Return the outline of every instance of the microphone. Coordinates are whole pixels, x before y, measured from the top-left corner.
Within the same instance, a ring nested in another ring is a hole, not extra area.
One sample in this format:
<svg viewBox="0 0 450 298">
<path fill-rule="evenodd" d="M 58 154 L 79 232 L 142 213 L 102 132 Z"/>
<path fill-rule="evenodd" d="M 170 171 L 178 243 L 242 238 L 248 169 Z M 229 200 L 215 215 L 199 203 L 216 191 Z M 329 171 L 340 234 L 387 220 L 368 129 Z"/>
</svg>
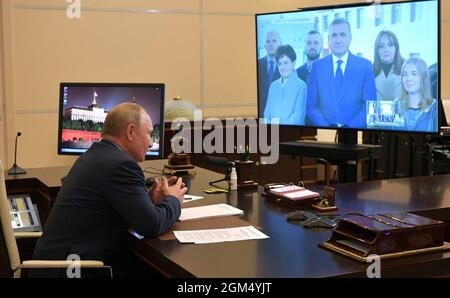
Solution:
<svg viewBox="0 0 450 298">
<path fill-rule="evenodd" d="M 234 162 L 233 162 L 228 159 L 224 157 L 206 156 L 206 161 L 214 165 L 222 167 L 226 167 L 226 171 L 225 176 L 223 179 L 216 180 L 208 183 L 212 185 L 218 182 L 224 181 L 228 182 L 228 186 L 230 187 L 231 175 L 233 165 L 234 167 Z"/>
<path fill-rule="evenodd" d="M 15 157 L 13 166 L 8 170 L 8 175 L 15 175 L 22 174 L 26 174 L 26 171 L 22 168 L 18 166 L 17 165 L 17 145 L 18 137 L 22 136 L 21 132 L 17 132 L 16 138 L 15 141 Z"/>
<path fill-rule="evenodd" d="M 228 168 L 233 166 L 234 164 L 233 162 L 228 159 L 224 157 L 208 156 L 206 156 L 206 161 L 211 164 L 223 167 L 227 167 Z"/>
</svg>

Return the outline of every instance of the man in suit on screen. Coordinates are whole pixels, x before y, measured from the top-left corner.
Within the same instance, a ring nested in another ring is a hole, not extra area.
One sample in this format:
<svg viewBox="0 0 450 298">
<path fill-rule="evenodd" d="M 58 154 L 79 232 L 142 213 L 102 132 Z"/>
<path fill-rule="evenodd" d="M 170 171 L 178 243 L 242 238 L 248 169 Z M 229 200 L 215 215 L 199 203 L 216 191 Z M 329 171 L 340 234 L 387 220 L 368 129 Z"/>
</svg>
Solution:
<svg viewBox="0 0 450 298">
<path fill-rule="evenodd" d="M 258 60 L 258 77 L 259 83 L 258 87 L 259 105 L 259 111 L 260 115 L 264 115 L 264 111 L 267 101 L 268 93 L 270 85 L 272 82 L 280 78 L 280 75 L 275 57 L 276 52 L 278 48 L 281 44 L 281 40 L 278 31 L 271 31 L 267 33 L 265 45 L 264 45 L 267 55 L 262 58 Z"/>
<path fill-rule="evenodd" d="M 352 54 L 349 49 L 352 38 L 350 25 L 346 19 L 342 18 L 337 18 L 330 24 L 329 31 L 328 42 L 332 53 L 321 59 L 314 62 L 312 66 L 308 84 L 307 95 L 307 114 L 313 125 L 324 127 L 333 127 L 366 128 L 366 101 L 376 99 L 376 94 L 375 83 L 372 64 L 369 60 Z"/>
<path fill-rule="evenodd" d="M 302 79 L 307 85 L 309 76 L 313 62 L 320 58 L 323 46 L 322 36 L 318 31 L 312 30 L 308 32 L 305 43 L 305 52 L 307 57 L 307 61 L 301 66 L 297 69 L 298 78 Z"/>
</svg>

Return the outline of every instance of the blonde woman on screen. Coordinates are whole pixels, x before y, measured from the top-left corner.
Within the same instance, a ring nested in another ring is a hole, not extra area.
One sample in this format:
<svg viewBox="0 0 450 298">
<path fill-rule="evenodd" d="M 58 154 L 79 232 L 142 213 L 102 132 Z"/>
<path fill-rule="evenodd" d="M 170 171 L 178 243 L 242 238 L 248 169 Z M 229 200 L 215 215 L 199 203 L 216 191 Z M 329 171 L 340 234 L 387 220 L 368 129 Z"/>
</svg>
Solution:
<svg viewBox="0 0 450 298">
<path fill-rule="evenodd" d="M 415 57 L 406 60 L 403 65 L 401 74 L 402 82 L 402 90 L 400 98 L 405 103 L 405 130 L 412 131 L 436 132 L 438 128 L 438 120 L 437 101 L 431 95 L 431 86 L 427 64 L 422 59 Z"/>
</svg>

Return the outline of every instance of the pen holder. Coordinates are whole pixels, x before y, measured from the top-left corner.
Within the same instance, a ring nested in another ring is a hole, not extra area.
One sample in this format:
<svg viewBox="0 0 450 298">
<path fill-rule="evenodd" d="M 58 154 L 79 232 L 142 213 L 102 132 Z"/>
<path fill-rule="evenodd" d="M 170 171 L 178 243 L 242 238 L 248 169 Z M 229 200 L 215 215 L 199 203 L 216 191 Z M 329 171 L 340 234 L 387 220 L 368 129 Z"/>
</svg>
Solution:
<svg viewBox="0 0 450 298">
<path fill-rule="evenodd" d="M 325 186 L 324 190 L 324 194 L 322 198 L 319 200 L 313 203 L 311 207 L 317 210 L 324 212 L 334 211 L 338 210 L 337 205 L 336 207 L 335 192 L 335 188 L 329 187 L 330 186 Z"/>
<path fill-rule="evenodd" d="M 254 166 L 254 162 L 250 160 L 244 161 L 235 160 L 234 162 L 237 174 L 237 177 L 238 189 L 256 189 L 258 185 L 253 179 Z"/>
</svg>

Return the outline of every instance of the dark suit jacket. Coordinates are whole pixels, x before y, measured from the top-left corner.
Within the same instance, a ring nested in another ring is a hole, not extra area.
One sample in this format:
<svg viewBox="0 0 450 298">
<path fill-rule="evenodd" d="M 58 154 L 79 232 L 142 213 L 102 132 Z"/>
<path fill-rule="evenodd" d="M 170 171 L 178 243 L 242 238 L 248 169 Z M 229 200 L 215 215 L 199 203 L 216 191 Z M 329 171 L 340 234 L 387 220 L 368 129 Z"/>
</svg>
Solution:
<svg viewBox="0 0 450 298">
<path fill-rule="evenodd" d="M 138 164 L 119 148 L 106 140 L 94 143 L 88 151 L 79 157 L 66 177 L 45 225 L 43 235 L 38 241 L 34 252 L 33 259 L 65 260 L 69 254 L 78 254 L 81 259 L 94 260 L 100 260 L 114 267 L 116 260 L 120 258 L 122 241 L 126 235 L 129 227 L 145 237 L 156 237 L 164 232 L 178 220 L 181 211 L 179 201 L 174 197 L 170 196 L 164 198 L 161 204 L 156 205 L 152 203 L 147 193 L 144 175 Z"/>
<path fill-rule="evenodd" d="M 259 116 L 263 117 L 268 95 L 269 88 L 271 83 L 276 80 L 280 78 L 280 74 L 277 65 L 275 65 L 275 71 L 271 81 L 268 81 L 267 72 L 268 71 L 267 66 L 267 56 L 266 56 L 258 60 L 258 84 L 259 82 L 258 89 L 258 100 Z"/>
<path fill-rule="evenodd" d="M 343 86 L 340 94 L 336 94 L 332 61 L 332 55 L 330 54 L 323 58 L 315 61 L 312 65 L 307 88 L 307 115 L 315 126 L 327 127 L 334 124 L 340 123 L 352 128 L 366 128 L 366 100 L 376 100 L 376 92 L 372 63 L 368 60 L 349 53 L 343 80 Z"/>
<path fill-rule="evenodd" d="M 309 72 L 307 68 L 307 63 L 305 63 L 296 70 L 297 72 L 298 77 L 303 80 L 307 85 L 308 82 Z"/>
</svg>

